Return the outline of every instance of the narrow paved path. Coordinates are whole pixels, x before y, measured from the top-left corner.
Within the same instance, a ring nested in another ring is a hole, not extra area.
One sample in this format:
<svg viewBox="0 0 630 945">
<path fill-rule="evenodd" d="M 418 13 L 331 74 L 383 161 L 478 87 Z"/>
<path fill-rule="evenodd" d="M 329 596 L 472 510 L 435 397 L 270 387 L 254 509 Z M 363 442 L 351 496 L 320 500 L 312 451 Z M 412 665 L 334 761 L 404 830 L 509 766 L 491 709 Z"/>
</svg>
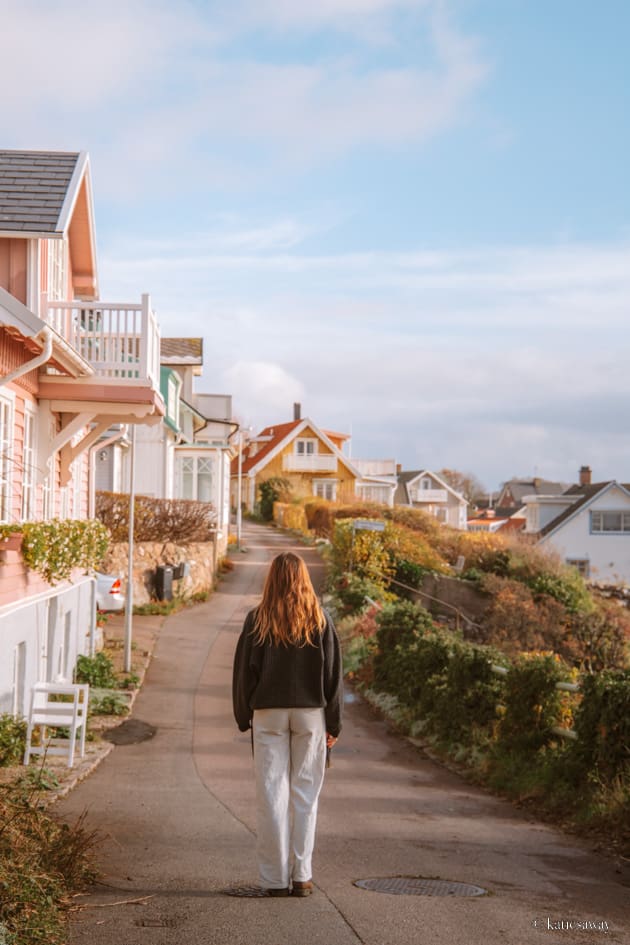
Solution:
<svg viewBox="0 0 630 945">
<path fill-rule="evenodd" d="M 256 884 L 254 791 L 248 735 L 239 734 L 232 719 L 230 694 L 232 654 L 246 612 L 258 599 L 267 564 L 279 550 L 294 546 L 289 538 L 251 524 L 244 529 L 248 549 L 208 603 L 167 619 L 133 716 L 158 728 L 152 740 L 116 748 L 99 769 L 56 808 L 68 820 L 88 809 L 88 825 L 100 828 L 109 836 L 101 851 L 102 879 L 71 924 L 71 945 L 197 945 L 493 945 L 630 943 L 630 885 L 613 864 L 582 849 L 557 832 L 522 815 L 510 805 L 483 793 L 419 754 L 360 704 L 348 705 L 344 730 L 322 795 L 314 869 L 317 890 L 309 900 L 236 899 L 223 893 L 227 886 Z M 401 896 L 364 891 L 353 885 L 355 878 L 418 875 L 484 886 L 490 894 L 481 898 Z M 609 931 L 548 931 L 548 921 L 607 923 Z M 316 580 L 322 569 L 313 550 L 295 547 L 307 559 Z M 129 899 L 143 899 L 141 904 L 116 904 Z"/>
</svg>

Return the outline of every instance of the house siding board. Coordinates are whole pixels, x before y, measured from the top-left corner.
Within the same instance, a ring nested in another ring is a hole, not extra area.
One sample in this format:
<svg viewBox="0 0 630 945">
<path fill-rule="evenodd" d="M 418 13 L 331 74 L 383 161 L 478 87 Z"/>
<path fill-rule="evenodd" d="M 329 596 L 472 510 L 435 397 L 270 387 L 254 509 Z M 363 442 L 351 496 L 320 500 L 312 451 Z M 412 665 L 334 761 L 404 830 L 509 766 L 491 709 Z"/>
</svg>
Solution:
<svg viewBox="0 0 630 945">
<path fill-rule="evenodd" d="M 27 241 L 23 239 L 5 238 L 0 238 L 0 285 L 21 302 L 27 305 Z M 3 225 L 0 221 L 0 230 Z"/>
<path fill-rule="evenodd" d="M 13 371 L 35 357 L 35 353 L 28 352 L 23 343 L 14 337 L 6 328 L 0 327 L 0 374 L 5 375 Z M 9 389 L 15 390 L 20 388 L 32 394 L 36 393 L 38 389 L 37 376 L 36 370 L 23 375 L 7 385 Z"/>
</svg>

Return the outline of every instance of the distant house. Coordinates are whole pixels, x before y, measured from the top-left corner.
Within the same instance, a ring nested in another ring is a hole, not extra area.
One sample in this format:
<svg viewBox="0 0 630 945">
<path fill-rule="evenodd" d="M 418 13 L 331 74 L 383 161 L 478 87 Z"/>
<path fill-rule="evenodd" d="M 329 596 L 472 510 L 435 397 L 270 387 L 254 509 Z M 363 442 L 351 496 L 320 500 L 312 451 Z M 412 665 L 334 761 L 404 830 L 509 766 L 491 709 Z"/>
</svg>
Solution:
<svg viewBox="0 0 630 945">
<path fill-rule="evenodd" d="M 527 517 L 526 533 L 537 536 L 538 544 L 557 550 L 567 563 L 576 567 L 585 578 L 597 583 L 630 584 L 630 485 L 612 481 L 592 483 L 589 467 L 581 467 L 579 484 L 572 486 L 560 495 L 533 495 L 524 497 Z"/>
<path fill-rule="evenodd" d="M 227 546 L 229 523 L 229 491 L 230 461 L 233 450 L 230 438 L 239 426 L 231 418 L 231 396 L 197 393 L 194 389 L 195 379 L 201 375 L 203 367 L 203 338 L 162 338 L 160 346 L 160 389 L 166 406 L 162 425 L 138 429 L 136 439 L 135 489 L 137 493 L 165 499 L 179 498 L 211 503 L 216 513 L 218 553 L 223 554 Z M 128 436 L 116 440 L 98 453 L 99 489 L 127 492 L 129 486 Z"/>
<path fill-rule="evenodd" d="M 394 499 L 396 505 L 418 508 L 433 516 L 443 523 L 459 530 L 467 530 L 467 501 L 435 473 L 425 469 L 426 470 L 399 471 L 397 477 L 397 486 Z"/>
<path fill-rule="evenodd" d="M 393 506 L 395 494 L 398 482 L 397 477 L 397 465 L 395 459 L 377 460 L 367 460 L 352 458 L 353 465 L 359 472 L 361 477 L 356 483 L 355 487 L 357 499 L 367 502 L 373 502 Z"/>
<path fill-rule="evenodd" d="M 568 488 L 568 483 L 547 480 L 537 477 L 527 479 L 512 478 L 504 483 L 494 504 L 497 514 L 507 517 L 524 507 L 524 496 L 545 495 L 549 496 L 562 494 Z"/>
<path fill-rule="evenodd" d="M 94 481 L 94 453 L 100 438 L 109 427 L 161 422 L 164 406 L 159 387 L 159 329 L 147 294 L 136 303 L 108 303 L 99 299 L 95 233 L 89 158 L 85 152 L 0 151 L 0 522 L 11 525 L 19 533 L 21 521 L 88 517 Z M 24 715 L 30 687 L 35 682 L 70 676 L 78 653 L 86 652 L 95 614 L 93 577 L 79 573 L 53 587 L 25 568 L 18 550 L 1 550 L 0 578 L 0 710 Z"/>
<path fill-rule="evenodd" d="M 315 496 L 332 501 L 354 501 L 356 494 L 356 484 L 362 478 L 359 469 L 342 453 L 343 443 L 349 439 L 348 435 L 324 430 L 308 418 L 301 418 L 298 404 L 297 415 L 291 422 L 266 427 L 256 436 L 250 439 L 244 447 L 240 465 L 242 504 L 252 512 L 259 500 L 259 487 L 262 482 L 271 478 L 280 478 L 286 480 L 294 497 Z M 239 476 L 239 461 L 237 456 L 232 462 L 231 490 L 232 504 L 236 508 Z"/>
</svg>

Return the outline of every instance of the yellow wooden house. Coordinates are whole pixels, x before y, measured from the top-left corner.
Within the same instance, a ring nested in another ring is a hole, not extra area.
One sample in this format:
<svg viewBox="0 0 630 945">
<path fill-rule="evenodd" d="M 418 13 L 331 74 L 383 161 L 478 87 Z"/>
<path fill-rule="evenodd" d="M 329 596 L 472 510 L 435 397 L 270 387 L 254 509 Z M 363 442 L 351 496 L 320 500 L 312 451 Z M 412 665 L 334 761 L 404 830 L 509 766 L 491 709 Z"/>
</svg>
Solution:
<svg viewBox="0 0 630 945">
<path fill-rule="evenodd" d="M 295 498 L 318 497 L 333 501 L 354 501 L 356 494 L 356 484 L 362 478 L 360 473 L 342 451 L 344 442 L 349 439 L 348 435 L 321 430 L 310 418 L 299 418 L 290 422 L 267 427 L 245 444 L 240 462 L 238 455 L 232 462 L 231 489 L 232 505 L 236 508 L 240 467 L 242 506 L 253 512 L 259 499 L 259 485 L 270 478 L 281 478 L 289 483 L 291 496 Z"/>
</svg>

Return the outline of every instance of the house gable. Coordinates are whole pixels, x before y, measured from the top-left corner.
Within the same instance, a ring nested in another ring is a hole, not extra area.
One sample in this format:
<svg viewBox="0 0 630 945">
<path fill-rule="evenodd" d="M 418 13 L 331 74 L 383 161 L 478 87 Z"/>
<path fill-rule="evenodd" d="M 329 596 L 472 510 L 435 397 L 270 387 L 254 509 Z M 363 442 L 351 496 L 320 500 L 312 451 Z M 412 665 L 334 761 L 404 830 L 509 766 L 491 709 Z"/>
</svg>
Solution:
<svg viewBox="0 0 630 945">
<path fill-rule="evenodd" d="M 271 428 L 267 428 L 261 432 L 261 436 L 272 435 L 273 439 L 257 452 L 250 462 L 243 463 L 243 472 L 247 472 L 251 476 L 255 476 L 276 457 L 283 452 L 298 439 L 314 439 L 325 446 L 325 451 L 336 457 L 337 461 L 343 464 L 352 477 L 356 479 L 361 478 L 359 473 L 325 432 L 318 427 L 308 418 Z"/>
<path fill-rule="evenodd" d="M 605 511 L 614 507 L 614 497 L 619 496 L 630 509 L 630 484 L 623 484 L 613 481 L 595 484 L 584 487 L 573 487 L 576 493 L 576 502 L 565 510 L 543 528 L 539 534 L 539 544 L 555 535 L 585 510 L 590 511 L 595 503 L 599 506 L 600 500 L 607 498 L 600 510 Z"/>
</svg>

